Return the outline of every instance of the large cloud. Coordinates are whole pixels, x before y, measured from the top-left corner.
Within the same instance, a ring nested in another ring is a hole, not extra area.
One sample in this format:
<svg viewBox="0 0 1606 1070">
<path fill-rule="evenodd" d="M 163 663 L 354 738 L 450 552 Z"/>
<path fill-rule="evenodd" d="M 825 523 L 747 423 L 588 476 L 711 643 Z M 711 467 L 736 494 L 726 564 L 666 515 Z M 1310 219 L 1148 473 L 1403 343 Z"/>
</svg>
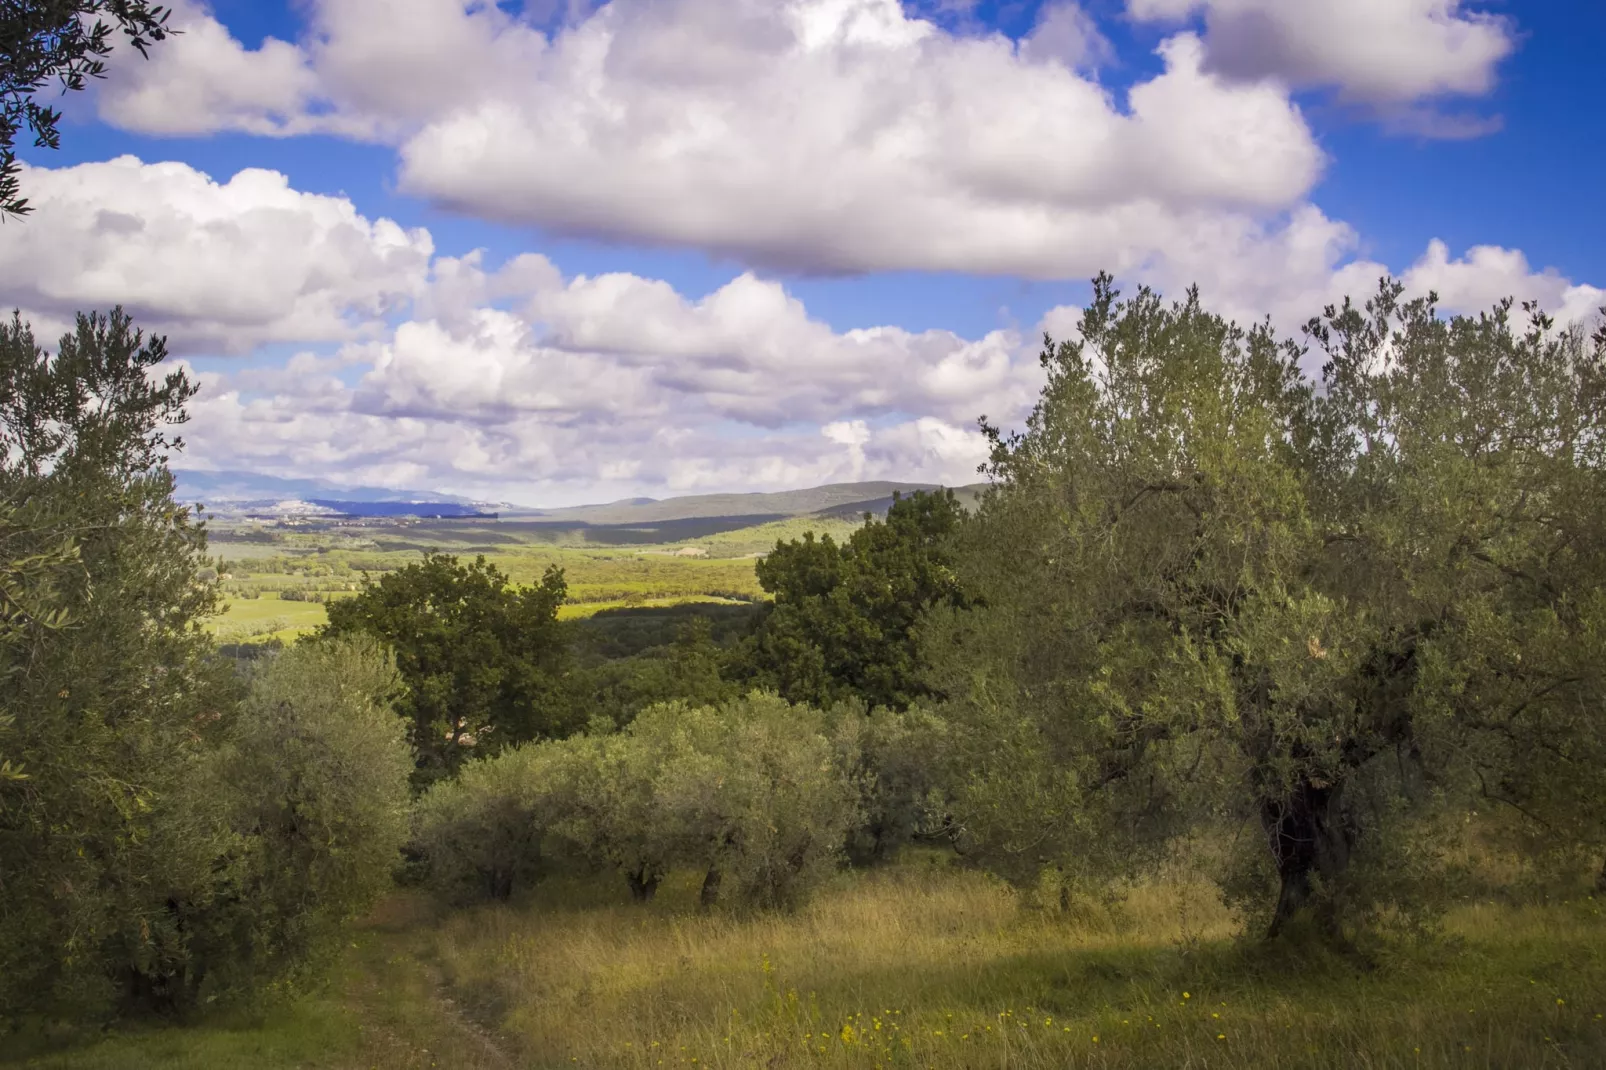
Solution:
<svg viewBox="0 0 1606 1070">
<path fill-rule="evenodd" d="M 1077 309 L 1053 308 L 1030 332 L 998 331 L 976 339 L 888 327 L 836 332 L 816 320 L 780 284 L 744 273 L 708 295 L 689 297 L 662 281 L 625 274 L 566 278 L 546 259 L 528 254 L 491 271 L 475 255 L 438 261 L 416 315 L 381 340 L 348 345 L 332 357 L 299 356 L 282 367 L 209 377 L 190 433 L 193 455 L 213 466 L 447 489 L 536 503 L 711 490 L 766 489 L 848 479 L 885 478 L 970 482 L 985 451 L 973 421 L 983 413 L 1007 426 L 1019 425 L 1042 383 L 1034 356 L 1042 329 L 1062 338 L 1074 331 Z M 1352 257 L 1354 234 L 1311 210 L 1277 230 L 1241 233 L 1215 249 L 1206 303 L 1248 320 L 1270 313 L 1286 332 L 1344 293 L 1364 298 L 1388 268 Z M 1448 311 L 1476 311 L 1507 295 L 1534 299 L 1566 319 L 1584 316 L 1606 300 L 1606 292 L 1530 267 L 1517 251 L 1478 247 L 1455 259 L 1436 242 L 1401 275 L 1412 295 L 1438 289 Z"/>
<path fill-rule="evenodd" d="M 27 168 L 22 179 L 35 211 L 24 221 L 8 227 L 0 248 L 0 282 L 10 303 L 55 322 L 82 310 L 121 304 L 150 328 L 169 333 L 180 351 L 215 350 L 242 352 L 265 342 L 341 340 L 375 330 L 375 321 L 420 292 L 427 281 L 433 241 L 425 230 L 407 230 L 388 220 L 368 221 L 347 199 L 298 192 L 277 172 L 248 168 L 222 184 L 183 163 L 149 164 L 129 156 L 61 169 Z"/>
<path fill-rule="evenodd" d="M 1207 24 L 1208 68 L 1245 81 L 1274 78 L 1293 86 L 1336 87 L 1345 98 L 1373 105 L 1407 105 L 1427 99 L 1453 95 L 1483 95 L 1494 86 L 1496 67 L 1516 46 L 1509 19 L 1468 9 L 1460 0 L 1126 0 L 1129 13 L 1138 20 L 1176 22 L 1202 10 Z"/>
<path fill-rule="evenodd" d="M 1053 309 L 1030 331 L 995 331 L 979 337 L 887 326 L 834 331 L 775 279 L 744 271 L 707 294 L 688 294 L 661 280 L 623 273 L 567 276 L 546 257 L 531 252 L 492 266 L 479 254 L 433 256 L 431 235 L 365 219 L 346 199 L 302 194 L 273 172 L 245 171 L 222 183 L 186 166 L 124 159 L 25 175 L 39 209 L 0 248 L 0 286 L 35 317 L 121 302 L 182 352 L 205 355 L 291 340 L 321 344 L 284 362 L 260 353 L 241 371 L 206 370 L 189 432 L 191 464 L 465 491 L 535 502 L 627 494 L 756 489 L 860 477 L 970 481 L 984 449 L 973 423 L 983 413 L 1006 426 L 1019 423 L 1042 383 L 1035 353 L 1042 328 L 1064 338 L 1075 327 L 1076 309 Z M 1388 267 L 1356 256 L 1357 236 L 1347 227 L 1306 206 L 1273 223 L 1221 215 L 1178 234 L 1167 254 L 1134 264 L 1125 281 L 1149 281 L 1171 295 L 1198 280 L 1208 304 L 1245 320 L 1270 315 L 1287 330 L 1344 293 L 1365 296 Z M 1530 266 L 1520 251 L 1480 246 L 1457 255 L 1435 242 L 1401 275 L 1413 292 L 1437 289 L 1449 310 L 1475 311 L 1506 295 L 1536 300 L 1563 319 L 1581 317 L 1606 301 L 1606 292 Z"/>
<path fill-rule="evenodd" d="M 915 13 L 970 5 L 879 0 L 620 0 L 526 4 L 546 20 L 516 17 L 497 4 L 441 0 L 307 0 L 308 31 L 296 45 L 271 39 L 248 51 L 195 0 L 183 0 L 178 16 L 187 34 L 164 44 L 161 62 L 127 61 L 102 91 L 102 115 L 129 128 L 164 134 L 234 129 L 270 134 L 323 131 L 390 142 L 398 149 L 402 188 L 483 218 L 541 226 L 555 233 L 694 247 L 731 255 L 759 269 L 835 272 L 922 269 L 1066 279 L 1104 268 L 1135 274 L 1211 240 L 1258 246 L 1344 230 L 1324 220 L 1311 227 L 1304 198 L 1319 176 L 1323 158 L 1289 92 L 1300 86 L 1331 86 L 1403 127 L 1436 134 L 1477 132 L 1484 121 L 1440 115 L 1437 101 L 1486 92 L 1515 40 L 1509 21 L 1468 9 L 1460 0 L 1126 0 L 1130 16 L 1159 23 L 1203 15 L 1204 39 L 1181 27 L 1161 45 L 1165 71 L 1118 98 L 1093 73 L 1110 47 L 1078 2 L 1051 0 L 1020 43 L 990 32 L 950 30 Z"/>
<path fill-rule="evenodd" d="M 731 254 L 758 267 L 833 272 L 920 268 L 1064 278 L 1133 265 L 1209 219 L 1276 212 L 1295 204 L 1317 179 L 1324 159 L 1296 106 L 1274 85 L 1231 82 L 1202 70 L 1203 49 L 1190 33 L 1164 43 L 1165 72 L 1131 90 L 1124 103 L 1081 69 L 1095 62 L 1104 43 L 1078 7 L 1063 1 L 1048 7 L 1028 40 L 956 35 L 906 14 L 896 0 L 614 0 L 549 36 L 491 4 L 465 6 L 460 0 L 317 0 L 308 39 L 290 56 L 279 41 L 246 53 L 214 23 L 182 44 L 184 62 L 107 84 L 102 114 L 131 128 L 155 131 L 243 128 L 275 132 L 327 129 L 391 139 L 399 149 L 402 188 L 485 218 L 538 225 L 553 232 L 689 246 Z M 234 97 L 209 94 L 217 73 L 237 63 L 254 76 Z"/>
<path fill-rule="evenodd" d="M 662 281 L 622 274 L 564 279 L 544 258 L 525 255 L 490 272 L 473 256 L 440 259 L 412 317 L 379 340 L 348 344 L 327 358 L 304 353 L 283 364 L 230 373 L 207 370 L 189 429 L 190 463 L 282 473 L 316 472 L 342 480 L 448 487 L 514 500 L 552 502 L 597 496 L 776 487 L 871 477 L 970 482 L 986 448 L 973 423 L 983 410 L 996 418 L 1019 419 L 1041 383 L 1035 355 L 1018 334 L 1000 331 L 972 341 L 944 331 L 911 332 L 891 327 L 833 332 L 776 283 L 746 273 L 702 298 L 686 297 Z"/>
<path fill-rule="evenodd" d="M 912 268 L 1064 277 L 1132 264 L 1205 216 L 1280 208 L 1297 200 L 1317 178 L 1322 158 L 1297 110 L 1273 87 L 1227 85 L 1200 70 L 1199 43 L 1185 34 L 1167 42 L 1165 74 L 1133 89 L 1126 112 L 1100 86 L 1055 61 L 1033 62 L 1003 38 L 952 38 L 882 2 L 763 4 L 693 39 L 686 24 L 708 16 L 703 2 L 611 5 L 526 60 L 523 74 L 425 122 L 401 147 L 403 186 L 460 209 L 558 231 L 702 247 L 770 267 L 852 272 Z"/>
<path fill-rule="evenodd" d="M 319 94 L 319 81 L 301 48 L 276 38 L 266 38 L 257 50 L 247 50 L 202 6 L 190 0 L 177 0 L 167 23 L 177 32 L 152 50 L 155 63 L 126 48 L 113 53 L 111 87 L 100 95 L 101 116 L 116 125 L 162 135 L 191 135 L 230 129 L 267 136 L 307 132 L 322 124 L 307 113 Z"/>
</svg>

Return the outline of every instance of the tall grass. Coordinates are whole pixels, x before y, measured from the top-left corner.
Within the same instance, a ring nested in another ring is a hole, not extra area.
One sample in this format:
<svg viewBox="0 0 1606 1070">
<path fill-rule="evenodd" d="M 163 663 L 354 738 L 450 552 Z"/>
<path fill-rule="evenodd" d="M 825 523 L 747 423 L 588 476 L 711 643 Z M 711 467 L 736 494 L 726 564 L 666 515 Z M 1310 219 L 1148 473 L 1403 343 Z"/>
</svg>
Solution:
<svg viewBox="0 0 1606 1070">
<path fill-rule="evenodd" d="M 1591 898 L 1539 906 L 1466 905 L 1450 916 L 1443 939 L 1365 965 L 1339 956 L 1279 955 L 1238 939 L 1236 921 L 1203 884 L 1173 883 L 1135 887 L 1120 905 L 1074 904 L 1071 911 L 1037 908 L 995 880 L 927 860 L 844 880 L 795 915 L 697 914 L 694 874 L 680 875 L 649 908 L 626 903 L 618 888 L 578 884 L 545 888 L 528 904 L 449 917 L 437 933 L 439 961 L 462 1000 L 513 1038 L 524 1065 L 597 1067 L 888 1067 L 979 1068 L 1147 1067 L 1606 1067 L 1606 929 Z"/>
<path fill-rule="evenodd" d="M 677 874 L 648 906 L 627 903 L 622 881 L 553 883 L 526 903 L 429 919 L 417 900 L 400 896 L 360 929 L 329 988 L 261 1016 L 136 1031 L 24 1063 L 39 1070 L 392 1070 L 501 1070 L 505 1068 L 830 1068 L 925 1067 L 943 1070 L 1047 1070 L 1051 1068 L 1595 1068 L 1606 1064 L 1606 923 L 1588 895 L 1538 906 L 1469 902 L 1452 914 L 1441 941 L 1394 952 L 1369 966 L 1345 958 L 1273 953 L 1238 940 L 1235 921 L 1206 886 L 1179 880 L 1134 887 L 1123 903 L 1039 907 L 989 877 L 953 869 L 925 855 L 886 870 L 844 877 L 806 908 L 788 915 L 696 911 L 696 874 Z"/>
</svg>

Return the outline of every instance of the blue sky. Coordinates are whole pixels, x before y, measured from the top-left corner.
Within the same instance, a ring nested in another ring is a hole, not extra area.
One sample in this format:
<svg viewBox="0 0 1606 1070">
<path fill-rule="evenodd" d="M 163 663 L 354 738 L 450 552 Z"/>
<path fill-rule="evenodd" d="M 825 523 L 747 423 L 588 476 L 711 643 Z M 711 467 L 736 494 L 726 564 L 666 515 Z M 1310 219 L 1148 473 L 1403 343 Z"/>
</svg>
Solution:
<svg viewBox="0 0 1606 1070">
<path fill-rule="evenodd" d="M 169 341 L 203 381 L 184 465 L 458 492 L 534 504 L 792 486 L 862 477 L 971 481 L 979 453 L 974 418 L 1020 419 L 1036 393 L 1036 346 L 1044 329 L 1064 334 L 1098 267 L 1172 293 L 1194 280 L 1223 311 L 1292 326 L 1341 293 L 1368 289 L 1385 270 L 1468 311 L 1510 292 L 1576 318 L 1606 303 L 1606 256 L 1598 180 L 1606 160 L 1598 62 L 1606 5 L 1578 0 L 1526 5 L 1425 0 L 1106 0 L 982 3 L 959 0 L 550 0 L 490 9 L 453 0 L 185 0 L 175 17 L 187 32 L 142 61 L 121 57 L 102 86 L 69 102 L 61 151 L 24 150 L 35 217 L 0 234 L 0 265 L 20 305 L 47 336 L 76 309 L 122 301 Z"/>
</svg>

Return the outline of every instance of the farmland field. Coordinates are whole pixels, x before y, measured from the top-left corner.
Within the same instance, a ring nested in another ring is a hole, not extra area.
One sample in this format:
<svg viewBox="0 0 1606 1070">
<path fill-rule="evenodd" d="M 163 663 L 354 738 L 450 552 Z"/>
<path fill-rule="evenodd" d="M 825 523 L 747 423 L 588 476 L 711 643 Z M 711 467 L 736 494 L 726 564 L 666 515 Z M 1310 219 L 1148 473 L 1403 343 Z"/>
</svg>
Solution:
<svg viewBox="0 0 1606 1070">
<path fill-rule="evenodd" d="M 559 613 L 564 620 L 585 617 L 604 609 L 759 600 L 765 597 L 754 572 L 756 558 L 782 540 L 795 539 L 810 531 L 846 539 L 858 523 L 834 518 L 801 517 L 775 520 L 687 537 L 688 521 L 663 525 L 665 541 L 606 542 L 630 535 L 649 540 L 655 532 L 642 529 L 574 529 L 516 521 L 501 523 L 486 520 L 378 523 L 362 527 L 243 524 L 212 525 L 210 550 L 222 559 L 224 609 L 209 625 L 220 639 L 261 641 L 271 637 L 288 640 L 319 627 L 327 618 L 322 602 L 282 598 L 287 593 L 330 599 L 347 596 L 364 582 L 417 561 L 431 549 L 470 557 L 481 554 L 518 584 L 536 583 L 549 566 L 563 569 L 568 586 L 568 600 Z"/>
</svg>

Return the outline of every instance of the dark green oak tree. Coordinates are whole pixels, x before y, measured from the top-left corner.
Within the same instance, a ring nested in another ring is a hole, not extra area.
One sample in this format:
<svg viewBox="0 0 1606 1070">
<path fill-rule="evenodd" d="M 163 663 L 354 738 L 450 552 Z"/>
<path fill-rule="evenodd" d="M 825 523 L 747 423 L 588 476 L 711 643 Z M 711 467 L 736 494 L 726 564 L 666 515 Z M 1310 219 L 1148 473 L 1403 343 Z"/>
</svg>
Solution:
<svg viewBox="0 0 1606 1070">
<path fill-rule="evenodd" d="M 929 692 L 922 682 L 920 660 L 912 632 L 924 611 L 935 604 L 962 606 L 967 601 L 952 570 L 947 541 L 964 513 L 951 491 L 896 497 L 883 521 L 870 518 L 841 545 L 829 536 L 782 542 L 755 566 L 761 586 L 773 596 L 773 604 L 750 639 L 747 655 L 754 678 L 790 700 L 825 708 L 842 699 L 857 698 L 867 704 L 901 709 Z"/>
<path fill-rule="evenodd" d="M 550 567 L 537 585 L 513 586 L 506 574 L 481 557 L 468 564 L 451 555 L 432 553 L 420 562 L 386 574 L 351 598 L 330 602 L 325 633 L 331 637 L 366 632 L 394 649 L 397 669 L 406 689 L 397 704 L 411 723 L 411 737 L 418 756 L 420 785 L 451 774 L 471 755 L 490 753 L 505 744 L 561 735 L 578 726 L 570 687 L 567 633 L 556 617 L 567 593 L 562 570 Z"/>
</svg>

